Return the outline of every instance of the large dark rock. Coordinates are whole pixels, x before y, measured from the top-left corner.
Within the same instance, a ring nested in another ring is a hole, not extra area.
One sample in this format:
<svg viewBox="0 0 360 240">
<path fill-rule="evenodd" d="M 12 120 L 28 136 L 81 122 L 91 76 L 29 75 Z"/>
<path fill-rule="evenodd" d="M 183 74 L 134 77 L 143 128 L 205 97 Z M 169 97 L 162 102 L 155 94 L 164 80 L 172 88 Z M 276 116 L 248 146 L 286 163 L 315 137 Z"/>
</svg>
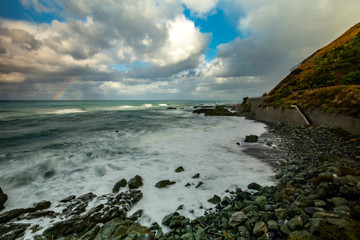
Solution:
<svg viewBox="0 0 360 240">
<path fill-rule="evenodd" d="M 248 185 L 248 189 L 256 190 L 260 190 L 262 188 L 261 185 L 258 184 L 254 182 L 253 182 Z"/>
<path fill-rule="evenodd" d="M 117 182 L 114 186 L 112 190 L 113 193 L 118 193 L 120 189 L 121 188 L 126 186 L 127 184 L 127 183 L 126 179 L 121 179 L 121 180 Z"/>
<path fill-rule="evenodd" d="M 35 209 L 38 210 L 42 210 L 50 208 L 51 204 L 51 202 L 49 201 L 42 201 L 40 202 L 39 202 L 35 204 L 34 205 Z"/>
<path fill-rule="evenodd" d="M 214 195 L 213 197 L 208 200 L 208 202 L 215 204 L 217 204 L 221 202 L 221 198 L 217 195 Z"/>
<path fill-rule="evenodd" d="M 204 116 L 236 116 L 237 114 L 238 113 L 233 113 L 227 109 L 226 110 L 225 106 L 219 105 L 220 106 L 216 106 L 215 109 L 202 108 L 200 109 L 194 110 L 193 113 L 201 114 L 202 113 L 206 115 Z"/>
<path fill-rule="evenodd" d="M 21 215 L 27 213 L 36 211 L 36 209 L 34 208 L 22 208 L 20 209 L 14 209 L 6 212 L 0 215 L 0 223 L 4 223 L 12 219 L 16 218 Z"/>
<path fill-rule="evenodd" d="M 158 181 L 160 182 L 156 183 L 155 187 L 160 188 L 166 188 L 167 186 L 175 184 L 176 182 L 168 180 L 161 180 L 163 181 Z"/>
<path fill-rule="evenodd" d="M 244 141 L 245 142 L 247 142 L 254 143 L 258 141 L 258 136 L 254 135 L 249 135 L 248 137 L 247 135 Z"/>
<path fill-rule="evenodd" d="M 12 223 L 8 224 L 0 224 L 0 239 L 5 240 L 11 240 L 20 239 L 20 238 L 24 233 L 26 229 L 31 225 L 29 224 L 25 224 Z"/>
<path fill-rule="evenodd" d="M 4 209 L 5 207 L 4 208 L 4 203 L 6 202 L 8 198 L 6 194 L 4 193 L 3 192 L 1 188 L 0 189 L 0 211 Z"/>
<path fill-rule="evenodd" d="M 137 175 L 136 176 L 130 179 L 128 183 L 129 188 L 131 189 L 135 189 L 143 185 L 143 178 L 142 180 L 141 176 Z"/>
<path fill-rule="evenodd" d="M 184 170 L 185 169 L 181 166 L 177 168 L 176 168 L 175 172 L 180 173 L 178 172 L 183 172 Z"/>
</svg>

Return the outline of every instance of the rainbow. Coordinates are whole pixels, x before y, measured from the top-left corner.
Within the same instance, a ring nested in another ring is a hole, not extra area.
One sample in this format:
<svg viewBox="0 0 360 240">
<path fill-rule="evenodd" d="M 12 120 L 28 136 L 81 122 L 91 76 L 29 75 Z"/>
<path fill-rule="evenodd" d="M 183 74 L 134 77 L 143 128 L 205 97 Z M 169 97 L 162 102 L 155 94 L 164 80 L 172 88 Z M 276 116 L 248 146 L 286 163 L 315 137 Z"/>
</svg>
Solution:
<svg viewBox="0 0 360 240">
<path fill-rule="evenodd" d="M 53 98 L 53 100 L 59 100 L 71 86 L 75 84 L 80 78 L 81 77 L 73 77 L 70 81 L 67 87 L 58 92 Z"/>
</svg>

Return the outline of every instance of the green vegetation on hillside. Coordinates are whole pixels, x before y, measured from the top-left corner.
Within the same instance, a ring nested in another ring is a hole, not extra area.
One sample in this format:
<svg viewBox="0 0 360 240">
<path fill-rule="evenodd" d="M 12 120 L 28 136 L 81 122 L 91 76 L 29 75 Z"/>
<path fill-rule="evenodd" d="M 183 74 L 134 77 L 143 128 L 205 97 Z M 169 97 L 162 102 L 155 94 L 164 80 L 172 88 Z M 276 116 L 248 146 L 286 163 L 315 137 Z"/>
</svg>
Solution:
<svg viewBox="0 0 360 240">
<path fill-rule="evenodd" d="M 329 113 L 340 113 L 351 116 L 360 117 L 360 24 L 357 24 L 343 35 L 332 43 L 316 52 L 302 63 L 298 68 L 294 70 L 271 91 L 262 105 L 264 106 L 285 107 L 289 107 L 295 104 L 300 104 L 303 108 L 320 109 Z"/>
</svg>

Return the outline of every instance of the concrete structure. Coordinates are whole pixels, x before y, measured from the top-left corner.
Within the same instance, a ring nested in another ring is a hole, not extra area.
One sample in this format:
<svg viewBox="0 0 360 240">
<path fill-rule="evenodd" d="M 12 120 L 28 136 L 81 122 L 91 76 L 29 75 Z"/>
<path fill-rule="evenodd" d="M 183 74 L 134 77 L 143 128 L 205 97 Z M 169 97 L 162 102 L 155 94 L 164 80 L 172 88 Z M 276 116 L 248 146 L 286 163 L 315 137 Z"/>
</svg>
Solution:
<svg viewBox="0 0 360 240">
<path fill-rule="evenodd" d="M 339 114 L 329 114 L 325 112 L 318 110 L 301 110 L 295 106 L 291 108 L 282 108 L 266 107 L 264 108 L 259 106 L 265 98 L 249 98 L 248 100 L 251 104 L 251 112 L 255 114 L 257 120 L 268 122 L 282 122 L 294 126 L 298 126 L 309 125 L 309 122 L 316 125 L 323 125 L 329 127 L 338 127 L 352 134 L 360 135 L 360 118 L 356 118 L 343 115 Z"/>
</svg>

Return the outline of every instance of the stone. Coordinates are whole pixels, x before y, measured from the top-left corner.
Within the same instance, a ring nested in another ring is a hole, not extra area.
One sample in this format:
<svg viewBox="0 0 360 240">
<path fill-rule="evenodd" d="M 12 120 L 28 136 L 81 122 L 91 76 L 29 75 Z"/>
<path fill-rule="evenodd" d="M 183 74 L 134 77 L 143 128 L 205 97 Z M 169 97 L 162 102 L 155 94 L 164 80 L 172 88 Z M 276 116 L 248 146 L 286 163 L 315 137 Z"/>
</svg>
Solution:
<svg viewBox="0 0 360 240">
<path fill-rule="evenodd" d="M 221 202 L 221 198 L 217 195 L 214 195 L 213 197 L 208 200 L 208 202 L 215 204 L 217 204 Z"/>
<path fill-rule="evenodd" d="M 289 220 L 288 224 L 290 229 L 294 231 L 297 230 L 299 230 L 303 228 L 303 224 L 302 219 L 300 216 L 295 216 L 295 217 Z"/>
<path fill-rule="evenodd" d="M 127 184 L 127 183 L 126 179 L 121 179 L 121 180 L 117 182 L 114 186 L 112 190 L 113 193 L 118 193 L 120 189 L 126 186 Z"/>
<path fill-rule="evenodd" d="M 42 201 L 40 202 L 39 202 L 35 204 L 34 205 L 35 209 L 38 210 L 42 210 L 50 208 L 51 204 L 51 202 L 49 201 Z"/>
<path fill-rule="evenodd" d="M 183 172 L 184 170 L 185 169 L 181 166 L 177 168 L 176 167 L 175 172 L 180 173 L 178 172 Z"/>
<path fill-rule="evenodd" d="M 266 203 L 267 205 L 267 200 L 266 196 L 259 196 L 255 198 L 255 202 L 260 208 L 260 209 L 264 210 Z"/>
<path fill-rule="evenodd" d="M 278 231 L 279 229 L 278 223 L 277 222 L 273 220 L 269 220 L 267 223 L 268 230 L 271 231 Z"/>
<path fill-rule="evenodd" d="M 71 195 L 71 196 L 65 198 L 59 201 L 60 202 L 64 203 L 69 202 L 75 199 L 77 197 L 75 195 Z"/>
<path fill-rule="evenodd" d="M 249 239 L 250 237 L 250 233 L 247 227 L 245 226 L 240 226 L 239 228 L 238 226 L 238 230 L 237 228 L 239 236 L 244 238 Z"/>
<path fill-rule="evenodd" d="M 291 233 L 291 230 L 288 224 L 288 222 L 286 223 L 282 226 L 280 227 L 280 231 L 285 234 L 287 235 Z"/>
<path fill-rule="evenodd" d="M 323 218 L 309 218 L 310 226 L 310 232 L 313 234 L 317 234 L 319 231 L 320 227 L 326 224 L 326 220 Z"/>
<path fill-rule="evenodd" d="M 289 238 L 287 239 L 306 239 L 310 240 L 314 239 L 314 236 L 310 233 L 306 231 L 294 231 L 289 234 Z"/>
<path fill-rule="evenodd" d="M 242 211 L 246 214 L 250 213 L 251 212 L 258 212 L 258 210 L 259 210 L 257 205 L 250 205 L 252 204 L 249 205 L 242 209 Z"/>
<path fill-rule="evenodd" d="M 16 218 L 21 215 L 27 213 L 36 211 L 35 208 L 22 208 L 18 209 L 15 209 L 5 212 L 0 215 L 0 223 L 4 223 L 12 219 Z"/>
<path fill-rule="evenodd" d="M 187 219 L 185 217 L 180 215 L 177 215 L 172 217 L 168 226 L 172 229 L 182 226 L 183 222 L 183 220 Z"/>
<path fill-rule="evenodd" d="M 287 216 L 287 209 L 283 209 L 281 208 L 279 209 L 275 209 L 275 214 L 277 217 L 277 219 L 285 219 Z"/>
<path fill-rule="evenodd" d="M 312 218 L 326 218 L 324 219 L 329 218 L 340 218 L 340 215 L 332 213 L 322 212 L 315 212 L 312 216 Z"/>
<path fill-rule="evenodd" d="M 187 234 L 183 234 L 180 238 L 182 240 L 194 240 L 194 234 L 192 233 L 185 233 Z"/>
<path fill-rule="evenodd" d="M 199 188 L 202 184 L 203 186 L 203 182 L 201 181 L 199 181 L 197 185 L 196 184 L 195 188 Z"/>
<path fill-rule="evenodd" d="M 7 201 L 8 197 L 5 193 L 4 194 L 1 188 L 0 189 L 0 211 L 4 209 L 5 208 L 4 203 Z"/>
<path fill-rule="evenodd" d="M 162 220 L 162 224 L 166 226 L 169 226 L 171 219 L 175 216 L 179 216 L 179 213 L 178 212 L 174 212 L 174 213 L 169 214 L 165 216 Z"/>
<path fill-rule="evenodd" d="M 137 175 L 136 176 L 132 178 L 128 181 L 128 185 L 130 189 L 134 189 L 138 188 L 143 185 L 143 178 L 142 180 L 141 176 Z"/>
<path fill-rule="evenodd" d="M 91 192 L 84 194 L 76 198 L 83 201 L 88 202 L 95 198 L 97 196 Z"/>
<path fill-rule="evenodd" d="M 205 230 L 203 228 L 199 227 L 195 234 L 195 240 L 202 240 L 206 239 L 206 237 Z"/>
<path fill-rule="evenodd" d="M 79 239 L 81 240 L 94 240 L 100 231 L 101 227 L 97 225 L 97 226 L 94 227 L 86 233 Z"/>
<path fill-rule="evenodd" d="M 349 204 L 349 203 L 345 198 L 339 197 L 333 197 L 332 199 L 331 197 L 331 202 L 337 207 L 344 206 L 348 206 Z"/>
<path fill-rule="evenodd" d="M 10 223 L 8 224 L 0 224 L 0 239 L 5 240 L 23 239 L 24 238 L 20 238 L 24 233 L 26 229 L 31 225 L 29 224 Z"/>
<path fill-rule="evenodd" d="M 192 178 L 194 178 L 195 179 L 200 177 L 200 174 L 199 173 L 195 174 Z"/>
<path fill-rule="evenodd" d="M 320 207 L 322 208 L 328 205 L 327 204 L 324 200 L 315 199 L 314 202 L 314 206 L 316 207 Z"/>
<path fill-rule="evenodd" d="M 262 188 L 261 185 L 258 184 L 254 182 L 253 182 L 248 185 L 248 189 L 255 190 L 260 190 Z"/>
<path fill-rule="evenodd" d="M 244 142 L 254 143 L 258 141 L 258 136 L 254 135 L 248 135 L 247 137 L 246 135 Z"/>
<path fill-rule="evenodd" d="M 231 215 L 230 219 L 229 224 L 231 227 L 236 227 L 240 225 L 248 219 L 248 217 L 244 212 L 240 211 L 239 212 L 235 212 Z"/>
<path fill-rule="evenodd" d="M 167 186 L 175 184 L 176 182 L 168 180 L 162 180 L 155 184 L 155 187 L 160 188 L 166 188 Z"/>
<path fill-rule="evenodd" d="M 259 237 L 263 234 L 268 232 L 268 229 L 265 223 L 261 221 L 260 222 L 256 222 L 254 226 L 253 231 L 254 236 Z"/>
</svg>

